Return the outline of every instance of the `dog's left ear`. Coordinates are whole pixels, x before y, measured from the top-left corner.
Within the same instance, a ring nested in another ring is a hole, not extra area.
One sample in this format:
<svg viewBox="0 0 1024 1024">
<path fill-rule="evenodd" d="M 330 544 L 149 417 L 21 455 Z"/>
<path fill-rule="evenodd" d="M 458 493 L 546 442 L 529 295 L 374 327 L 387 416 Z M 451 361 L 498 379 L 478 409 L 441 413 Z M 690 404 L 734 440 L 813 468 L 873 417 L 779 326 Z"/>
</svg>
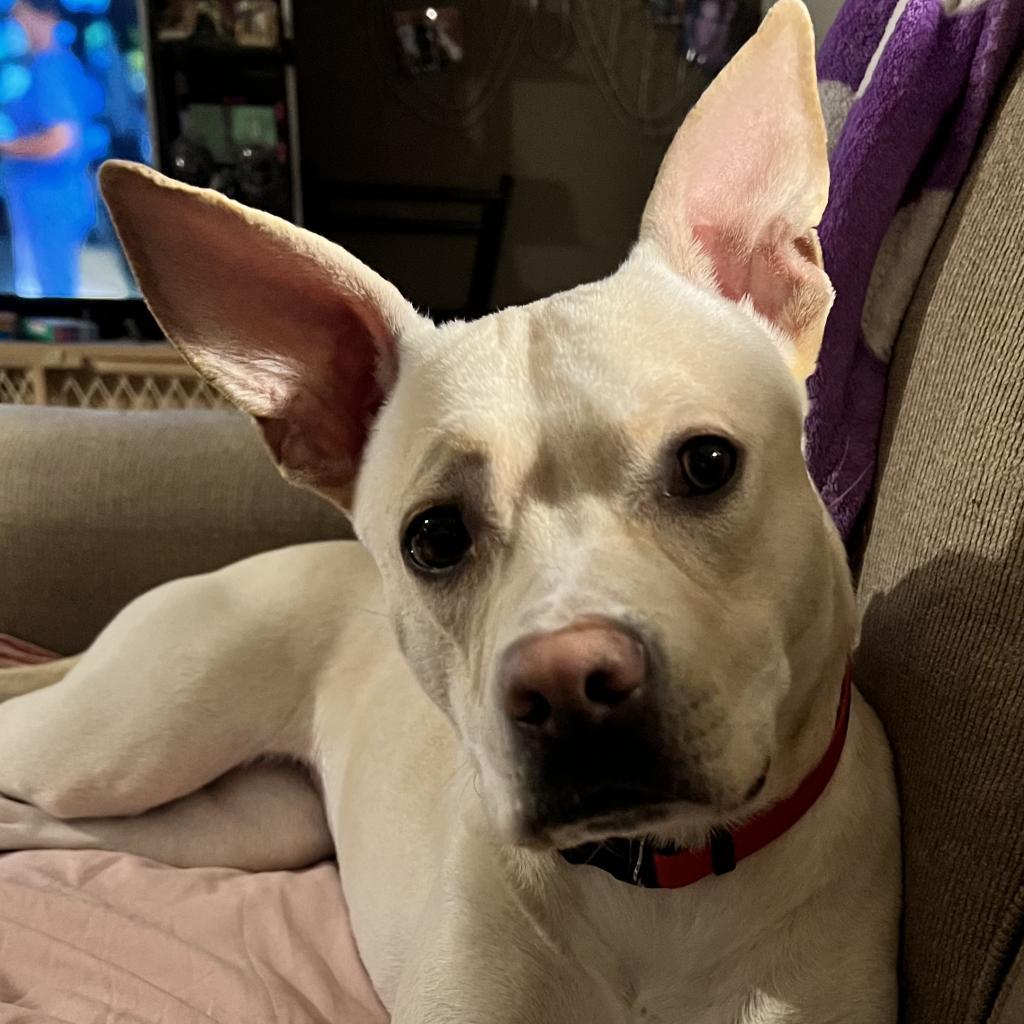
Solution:
<svg viewBox="0 0 1024 1024">
<path fill-rule="evenodd" d="M 817 91 L 812 23 L 801 0 L 778 0 L 754 35 L 708 88 L 679 129 L 665 157 L 643 215 L 641 240 L 652 240 L 677 273 L 736 302 L 748 302 L 781 336 L 785 356 L 796 374 L 804 378 L 813 371 L 833 293 L 823 267 L 816 230 L 827 201 L 829 180 L 825 129 Z"/>
</svg>

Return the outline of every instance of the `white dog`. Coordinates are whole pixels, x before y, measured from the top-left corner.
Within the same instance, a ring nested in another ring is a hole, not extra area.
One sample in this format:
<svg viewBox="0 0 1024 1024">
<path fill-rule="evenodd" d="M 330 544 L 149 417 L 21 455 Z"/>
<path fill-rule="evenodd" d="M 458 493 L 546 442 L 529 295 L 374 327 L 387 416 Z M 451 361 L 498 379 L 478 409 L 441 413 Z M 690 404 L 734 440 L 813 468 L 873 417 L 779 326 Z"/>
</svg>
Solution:
<svg viewBox="0 0 1024 1024">
<path fill-rule="evenodd" d="M 632 255 L 610 279 L 469 323 L 430 324 L 384 281 L 341 249 L 273 218 L 124 163 L 105 167 L 102 186 L 140 283 L 163 327 L 197 369 L 257 420 L 282 472 L 350 512 L 362 543 L 315 544 L 262 555 L 211 575 L 170 583 L 133 602 L 78 661 L 6 674 L 0 716 L 0 792 L 35 805 L 54 845 L 107 845 L 186 864 L 301 865 L 335 847 L 361 955 L 396 1024 L 883 1024 L 894 1021 L 900 842 L 889 752 L 879 722 L 847 681 L 856 612 L 844 551 L 807 474 L 801 451 L 806 379 L 814 365 L 832 295 L 814 232 L 827 198 L 826 140 L 816 93 L 811 26 L 800 0 L 783 0 L 686 119 L 663 162 Z M 305 762 L 320 785 L 331 835 L 323 830 L 316 796 L 273 758 Z"/>
</svg>

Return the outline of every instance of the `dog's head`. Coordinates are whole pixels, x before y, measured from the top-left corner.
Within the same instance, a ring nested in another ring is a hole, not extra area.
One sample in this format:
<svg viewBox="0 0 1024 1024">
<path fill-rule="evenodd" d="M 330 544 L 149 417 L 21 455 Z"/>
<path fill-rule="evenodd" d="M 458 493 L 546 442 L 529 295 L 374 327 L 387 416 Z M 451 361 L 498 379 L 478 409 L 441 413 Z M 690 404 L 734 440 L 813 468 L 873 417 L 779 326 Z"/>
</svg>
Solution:
<svg viewBox="0 0 1024 1024">
<path fill-rule="evenodd" d="M 669 149 L 643 217 L 638 243 L 622 268 L 606 280 L 471 322 L 435 326 L 412 309 L 395 289 L 342 249 L 282 222 L 127 164 L 104 167 L 103 189 L 142 288 L 163 327 L 197 369 L 257 420 L 283 473 L 347 509 L 378 565 L 399 642 L 423 687 L 451 718 L 476 768 L 483 800 L 500 835 L 514 842 L 569 845 L 596 836 L 708 826 L 748 809 L 811 707 L 815 685 L 843 662 L 852 638 L 852 600 L 843 554 L 805 468 L 801 449 L 806 377 L 814 367 L 831 295 L 814 230 L 827 200 L 827 167 L 809 21 L 799 0 L 780 0 L 756 36 L 708 89 Z"/>
</svg>

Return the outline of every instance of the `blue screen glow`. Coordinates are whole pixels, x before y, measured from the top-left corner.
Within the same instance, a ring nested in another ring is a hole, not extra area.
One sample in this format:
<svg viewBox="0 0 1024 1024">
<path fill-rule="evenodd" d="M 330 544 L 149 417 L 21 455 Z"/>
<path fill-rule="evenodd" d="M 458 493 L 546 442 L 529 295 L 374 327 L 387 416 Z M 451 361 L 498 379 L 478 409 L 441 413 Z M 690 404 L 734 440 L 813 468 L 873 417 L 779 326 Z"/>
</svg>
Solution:
<svg viewBox="0 0 1024 1024">
<path fill-rule="evenodd" d="M 147 82 L 135 0 L 64 0 L 59 4 L 0 0 L 0 292 L 28 297 L 120 298 L 138 295 L 108 215 L 97 193 L 96 172 L 100 163 L 111 157 L 151 162 L 151 146 L 146 103 Z"/>
</svg>

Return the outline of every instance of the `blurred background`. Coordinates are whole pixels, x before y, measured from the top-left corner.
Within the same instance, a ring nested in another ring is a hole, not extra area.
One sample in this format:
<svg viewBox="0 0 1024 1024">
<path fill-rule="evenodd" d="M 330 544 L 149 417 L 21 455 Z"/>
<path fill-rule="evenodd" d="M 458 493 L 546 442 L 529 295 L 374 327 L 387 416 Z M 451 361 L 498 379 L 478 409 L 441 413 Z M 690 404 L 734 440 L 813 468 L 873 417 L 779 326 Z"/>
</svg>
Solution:
<svg viewBox="0 0 1024 1024">
<path fill-rule="evenodd" d="M 397 283 L 415 304 L 439 317 L 476 315 L 605 275 L 625 256 L 662 154 L 675 129 L 707 83 L 756 26 L 762 12 L 757 0 L 454 0 L 434 6 L 403 0 L 8 0 L 0 14 L 0 292 L 17 313 L 84 315 L 105 335 L 123 333 L 122 324 L 152 333 L 95 187 L 95 169 L 107 157 L 141 160 L 192 184 L 212 187 L 336 239 Z M 815 12 L 823 24 L 831 18 L 827 0 Z"/>
</svg>

